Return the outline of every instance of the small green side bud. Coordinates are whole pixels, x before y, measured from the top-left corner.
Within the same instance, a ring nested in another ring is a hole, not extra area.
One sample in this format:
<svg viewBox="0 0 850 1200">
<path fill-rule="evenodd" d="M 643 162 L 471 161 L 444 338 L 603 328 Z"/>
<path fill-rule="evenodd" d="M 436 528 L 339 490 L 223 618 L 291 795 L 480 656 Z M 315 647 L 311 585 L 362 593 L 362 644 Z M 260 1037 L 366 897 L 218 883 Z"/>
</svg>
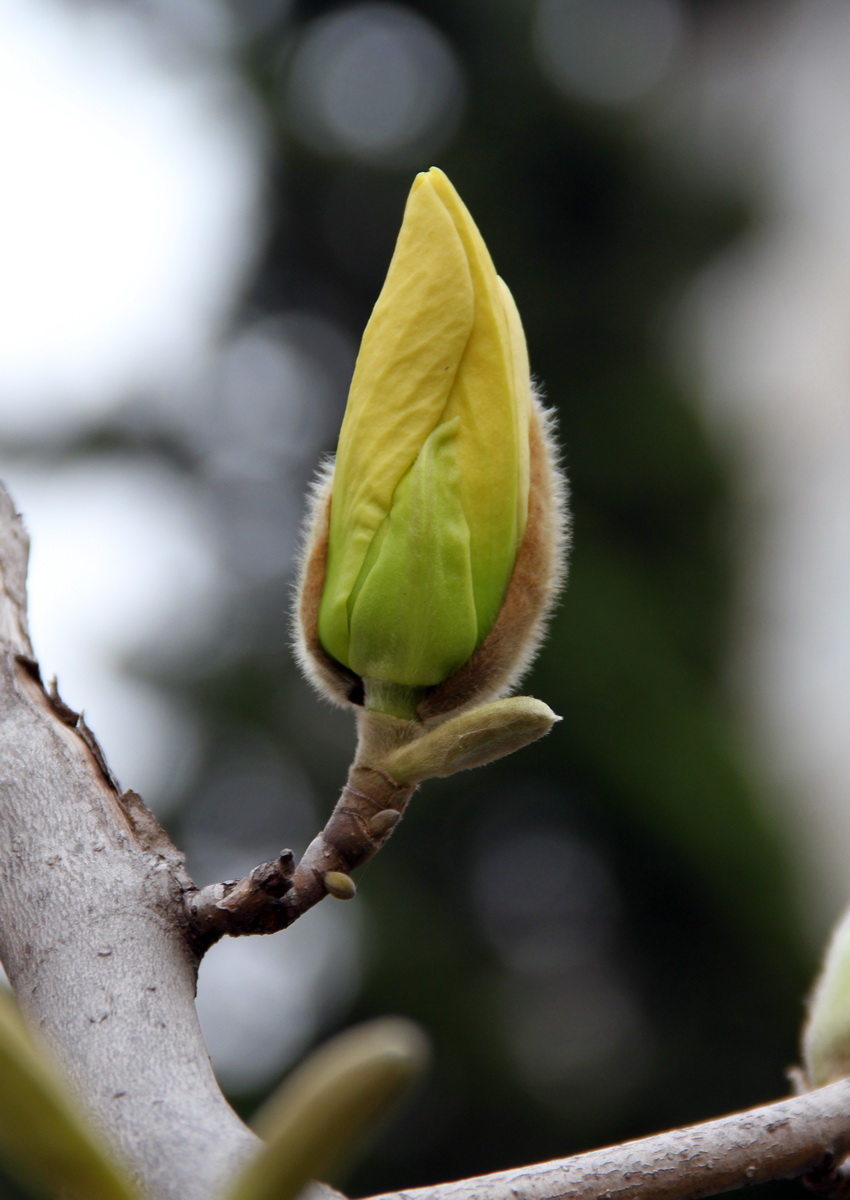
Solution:
<svg viewBox="0 0 850 1200">
<path fill-rule="evenodd" d="M 329 871 L 323 877 L 323 883 L 328 894 L 340 900 L 351 900 L 356 894 L 356 886 L 353 879 L 345 873 L 337 871 Z"/>
<path fill-rule="evenodd" d="M 544 736 L 560 718 L 545 703 L 531 697 L 515 697 L 490 703 L 451 718 L 387 757 L 381 764 L 383 769 L 401 784 L 415 785 L 429 778 L 444 777 L 495 761 Z"/>
<path fill-rule="evenodd" d="M 850 909 L 844 915 L 834 931 L 826 953 L 823 969 L 817 981 L 808 1005 L 808 1017 L 803 1034 L 803 1059 L 807 1079 L 811 1086 L 820 1086 L 850 1076 Z"/>
<path fill-rule="evenodd" d="M 376 838 L 382 838 L 395 828 L 401 817 L 401 813 L 393 809 L 384 809 L 372 816 L 368 822 L 369 833 Z"/>
</svg>

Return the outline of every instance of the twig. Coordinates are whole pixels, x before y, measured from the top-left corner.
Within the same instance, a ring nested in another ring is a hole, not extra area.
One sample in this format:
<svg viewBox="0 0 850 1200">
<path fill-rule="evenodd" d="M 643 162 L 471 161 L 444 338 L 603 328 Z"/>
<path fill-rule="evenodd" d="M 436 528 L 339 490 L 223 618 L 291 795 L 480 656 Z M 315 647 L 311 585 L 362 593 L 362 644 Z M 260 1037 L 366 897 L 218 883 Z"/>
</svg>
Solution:
<svg viewBox="0 0 850 1200">
<path fill-rule="evenodd" d="M 359 712 L 357 753 L 344 790 L 325 828 L 311 843 L 295 871 L 281 872 L 279 864 L 264 863 L 239 882 L 214 884 L 199 892 L 193 886 L 186 891 L 186 923 L 200 955 L 224 932 L 233 935 L 275 931 L 286 927 L 326 895 L 349 900 L 356 891 L 350 872 L 373 856 L 392 833 L 418 783 L 497 760 L 547 733 L 559 718 L 542 701 L 524 696 L 492 701 L 439 721 L 405 720 L 362 707 Z"/>
<path fill-rule="evenodd" d="M 813 1174 L 821 1189 L 829 1177 L 841 1182 L 841 1174 L 832 1169 L 850 1150 L 850 1079 L 811 1092 L 715 1120 L 567 1158 L 439 1185 L 383 1194 L 370 1200 L 557 1200 L 568 1196 L 570 1200 L 694 1200 L 749 1185 Z"/>
<path fill-rule="evenodd" d="M 227 880 L 188 892 L 187 905 L 197 932 L 197 939 L 205 948 L 226 934 L 272 933 L 281 928 L 282 897 L 292 888 L 294 857 L 291 850 L 283 849 L 277 859 L 260 864 L 241 880 Z"/>
<path fill-rule="evenodd" d="M 364 711 L 360 718 L 358 750 L 345 787 L 324 829 L 311 842 L 297 866 L 293 867 L 291 851 L 283 851 L 278 859 L 259 865 L 241 880 L 213 884 L 198 890 L 188 889 L 185 900 L 187 920 L 199 955 L 225 934 L 233 936 L 260 933 L 271 933 L 286 928 L 328 894 L 340 899 L 353 898 L 356 889 L 350 873 L 373 856 L 389 838 L 400 819 L 415 787 L 400 784 L 371 763 L 392 743 L 401 744 L 411 736 L 410 723 L 384 719 Z"/>
</svg>

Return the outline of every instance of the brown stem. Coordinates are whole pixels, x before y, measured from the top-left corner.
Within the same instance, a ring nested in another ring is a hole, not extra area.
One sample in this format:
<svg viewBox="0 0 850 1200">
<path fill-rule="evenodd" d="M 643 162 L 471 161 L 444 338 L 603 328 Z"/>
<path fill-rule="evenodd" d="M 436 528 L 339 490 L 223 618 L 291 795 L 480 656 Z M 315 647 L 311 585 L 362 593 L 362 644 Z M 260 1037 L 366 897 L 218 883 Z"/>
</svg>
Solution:
<svg viewBox="0 0 850 1200">
<path fill-rule="evenodd" d="M 837 1196 L 847 1194 L 842 1172 L 834 1167 L 850 1150 L 850 1079 L 811 1092 L 711 1121 L 571 1157 L 449 1183 L 384 1194 L 370 1200 L 562 1200 L 670 1200 L 695 1200 L 737 1188 L 784 1178 L 811 1176 L 818 1190 Z M 828 1191 L 830 1180 L 840 1190 Z"/>
<path fill-rule="evenodd" d="M 347 899 L 355 894 L 349 873 L 372 857 L 391 836 L 415 788 L 395 781 L 378 765 L 387 753 L 415 737 L 420 731 L 420 725 L 363 709 L 358 723 L 359 743 L 344 789 L 323 830 L 310 843 L 296 868 L 290 851 L 282 851 L 278 859 L 257 866 L 242 880 L 212 884 L 200 890 L 190 889 L 186 896 L 186 915 L 198 953 L 202 953 L 223 935 L 270 933 L 286 928 L 328 894 Z"/>
</svg>

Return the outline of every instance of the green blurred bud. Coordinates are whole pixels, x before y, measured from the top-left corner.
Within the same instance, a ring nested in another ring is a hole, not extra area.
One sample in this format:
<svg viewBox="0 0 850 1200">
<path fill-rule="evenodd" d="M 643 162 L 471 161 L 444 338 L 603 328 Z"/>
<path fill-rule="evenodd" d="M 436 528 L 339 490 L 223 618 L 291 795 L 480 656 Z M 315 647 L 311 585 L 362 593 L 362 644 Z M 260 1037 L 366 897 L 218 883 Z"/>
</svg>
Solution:
<svg viewBox="0 0 850 1200">
<path fill-rule="evenodd" d="M 850 1075 L 850 909 L 844 915 L 832 935 L 821 973 L 809 1002 L 808 1018 L 803 1033 L 803 1058 L 806 1077 L 810 1086 L 822 1086 Z"/>
<path fill-rule="evenodd" d="M 449 180 L 435 168 L 416 177 L 386 282 L 366 329 L 354 373 L 334 471 L 326 577 L 318 617 L 318 639 L 328 654 L 360 676 L 416 689 L 438 684 L 463 665 L 491 629 L 501 605 L 525 528 L 528 500 L 530 379 L 522 329 L 509 293 L 497 276 L 483 240 Z"/>
<path fill-rule="evenodd" d="M 306 1185 L 353 1158 L 427 1067 L 430 1047 L 417 1026 L 401 1018 L 386 1018 L 348 1030 L 316 1050 L 282 1084 L 254 1118 L 255 1128 L 266 1144 L 227 1193 L 227 1200 L 294 1200 L 309 1193 Z"/>
</svg>

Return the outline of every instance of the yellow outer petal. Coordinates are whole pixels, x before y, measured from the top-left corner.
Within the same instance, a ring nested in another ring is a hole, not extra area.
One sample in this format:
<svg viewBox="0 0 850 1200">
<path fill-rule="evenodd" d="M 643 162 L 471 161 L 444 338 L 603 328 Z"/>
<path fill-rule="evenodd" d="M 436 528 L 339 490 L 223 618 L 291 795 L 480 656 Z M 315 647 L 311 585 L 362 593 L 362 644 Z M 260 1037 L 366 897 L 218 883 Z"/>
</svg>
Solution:
<svg viewBox="0 0 850 1200">
<path fill-rule="evenodd" d="M 517 511 L 518 543 L 523 539 L 527 522 L 530 481 L 530 443 L 529 424 L 531 415 L 532 393 L 529 361 L 526 341 L 519 313 L 512 294 L 500 276 L 498 282 L 500 286 L 508 327 L 514 372 L 514 384 L 516 432 L 518 452 L 518 472 Z"/>
<path fill-rule="evenodd" d="M 480 638 L 486 636 L 498 613 L 512 571 L 521 534 L 518 518 L 523 504 L 519 497 L 521 456 L 527 464 L 528 447 L 527 417 L 523 437 L 519 432 L 517 416 L 517 365 L 514 343 L 516 332 L 509 318 L 503 290 L 485 244 L 468 211 L 444 173 L 433 167 L 428 175 L 453 220 L 464 247 L 471 274 L 475 307 L 474 323 L 443 419 L 459 416 L 461 424 L 458 445 L 462 499 L 470 529 L 473 583 Z M 523 388 L 522 405 L 527 405 L 528 384 Z M 527 492 L 527 466 L 523 489 Z"/>
<path fill-rule="evenodd" d="M 370 603 L 360 605 L 360 615 L 381 610 L 367 576 L 380 563 L 387 564 L 385 541 L 398 489 L 430 435 L 441 424 L 458 422 L 453 448 L 459 470 L 457 497 L 468 530 L 472 596 L 478 644 L 492 627 L 502 603 L 525 527 L 528 503 L 530 378 L 523 331 L 512 297 L 498 276 L 477 227 L 448 179 L 435 167 L 415 180 L 387 279 L 364 335 L 340 437 L 331 508 L 328 567 L 319 615 L 318 635 L 327 652 L 359 673 L 366 671 L 362 624 L 355 637 L 350 621 L 362 591 Z M 449 638 L 446 655 L 434 646 L 431 660 L 455 662 L 458 641 L 468 641 L 469 622 L 465 619 L 463 636 Z M 400 561 L 405 533 L 398 513 L 392 525 L 392 560 Z M 412 632 L 411 664 L 426 660 L 421 645 L 422 622 Z M 448 577 L 431 590 L 431 602 L 451 594 Z M 440 558 L 438 529 L 429 529 L 432 560 Z M 381 570 L 382 588 L 397 591 L 392 572 Z M 435 634 L 446 625 L 442 613 L 431 623 Z M 383 629 L 366 633 L 366 644 L 373 646 Z M 443 564 L 458 558 L 447 544 Z M 386 660 L 400 661 L 398 643 Z M 458 581 L 459 595 L 466 592 L 468 579 Z M 404 584 L 423 587 L 421 580 Z"/>
<path fill-rule="evenodd" d="M 388 277 L 363 336 L 341 432 L 335 469 L 330 526 L 329 559 L 319 623 L 320 639 L 329 653 L 346 663 L 348 632 L 346 605 L 372 540 L 389 511 L 394 491 L 432 430 L 440 423 L 473 322 L 473 291 L 465 252 L 452 220 L 426 173 L 414 181 Z"/>
</svg>

